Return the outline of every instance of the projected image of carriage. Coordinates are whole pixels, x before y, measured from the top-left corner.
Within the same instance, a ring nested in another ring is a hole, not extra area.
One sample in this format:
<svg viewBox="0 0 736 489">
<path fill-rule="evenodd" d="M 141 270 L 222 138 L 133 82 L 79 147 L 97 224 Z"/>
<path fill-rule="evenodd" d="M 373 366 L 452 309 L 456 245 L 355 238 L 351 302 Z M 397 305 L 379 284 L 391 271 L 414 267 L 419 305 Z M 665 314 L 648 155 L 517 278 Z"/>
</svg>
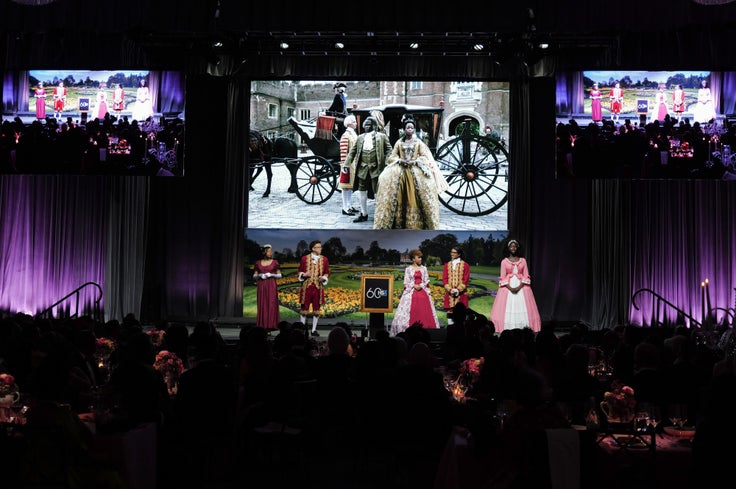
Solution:
<svg viewBox="0 0 736 489">
<path fill-rule="evenodd" d="M 364 119 L 379 112 L 384 122 L 384 132 L 388 135 L 392 145 L 401 137 L 401 119 L 408 114 L 415 120 L 417 134 L 430 148 L 449 186 L 448 190 L 440 195 L 440 201 L 446 207 L 457 214 L 471 216 L 487 215 L 502 207 L 507 201 L 507 176 L 509 159 L 506 148 L 497 140 L 478 134 L 478 127 L 468 122 L 459 123 L 453 136 L 444 141 L 439 138 L 444 108 L 407 105 L 385 105 L 349 111 L 358 121 L 357 130 L 360 134 Z M 286 164 L 291 176 L 289 191 L 308 204 L 321 204 L 330 199 L 335 192 L 341 192 L 338 186 L 340 171 L 339 140 L 344 128 L 339 118 L 320 116 L 312 119 L 299 121 L 292 117 L 287 120 L 306 147 L 300 150 L 292 137 L 279 137 L 272 141 L 251 130 L 250 172 L 252 182 L 264 169 L 269 180 L 264 197 L 270 192 L 271 165 Z M 261 146 L 255 152 L 253 145 Z"/>
</svg>

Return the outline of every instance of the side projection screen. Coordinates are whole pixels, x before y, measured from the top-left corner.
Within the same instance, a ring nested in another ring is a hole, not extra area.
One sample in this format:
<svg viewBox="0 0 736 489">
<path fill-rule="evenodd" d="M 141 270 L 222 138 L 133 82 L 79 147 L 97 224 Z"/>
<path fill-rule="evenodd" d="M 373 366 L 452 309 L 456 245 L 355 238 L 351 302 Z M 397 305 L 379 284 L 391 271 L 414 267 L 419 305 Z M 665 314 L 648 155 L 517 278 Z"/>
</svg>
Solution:
<svg viewBox="0 0 736 489">
<path fill-rule="evenodd" d="M 560 72 L 556 78 L 556 174 L 558 178 L 693 179 L 736 180 L 736 164 L 732 150 L 736 141 L 736 72 L 724 72 L 687 70 L 669 71 L 591 71 Z"/>
<path fill-rule="evenodd" d="M 180 71 L 55 69 L 5 72 L 2 86 L 3 120 L 0 144 L 0 173 L 13 174 L 145 175 L 152 176 L 184 176 L 185 92 L 185 74 Z"/>
</svg>

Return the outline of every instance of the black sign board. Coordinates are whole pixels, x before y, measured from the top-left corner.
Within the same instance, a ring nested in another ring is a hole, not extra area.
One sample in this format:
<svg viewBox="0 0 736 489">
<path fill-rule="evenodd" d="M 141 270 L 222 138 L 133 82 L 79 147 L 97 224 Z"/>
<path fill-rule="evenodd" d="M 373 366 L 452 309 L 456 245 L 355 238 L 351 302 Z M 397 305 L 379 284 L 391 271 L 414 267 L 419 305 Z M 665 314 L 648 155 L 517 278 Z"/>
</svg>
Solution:
<svg viewBox="0 0 736 489">
<path fill-rule="evenodd" d="M 393 284 L 394 280 L 393 275 L 379 274 L 364 274 L 361 278 L 361 311 L 368 312 L 382 312 L 389 313 L 393 312 Z"/>
</svg>

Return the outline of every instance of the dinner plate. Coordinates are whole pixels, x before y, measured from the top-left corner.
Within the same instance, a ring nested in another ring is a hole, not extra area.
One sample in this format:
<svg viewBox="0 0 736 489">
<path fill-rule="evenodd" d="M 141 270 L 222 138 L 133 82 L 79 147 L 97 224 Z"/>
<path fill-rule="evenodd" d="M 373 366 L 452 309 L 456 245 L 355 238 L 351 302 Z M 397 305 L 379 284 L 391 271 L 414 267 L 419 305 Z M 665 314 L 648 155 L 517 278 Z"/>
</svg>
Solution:
<svg viewBox="0 0 736 489">
<path fill-rule="evenodd" d="M 695 434 L 695 427 L 685 427 L 679 428 L 671 426 L 664 427 L 664 432 L 672 436 L 679 437 L 693 437 Z"/>
</svg>

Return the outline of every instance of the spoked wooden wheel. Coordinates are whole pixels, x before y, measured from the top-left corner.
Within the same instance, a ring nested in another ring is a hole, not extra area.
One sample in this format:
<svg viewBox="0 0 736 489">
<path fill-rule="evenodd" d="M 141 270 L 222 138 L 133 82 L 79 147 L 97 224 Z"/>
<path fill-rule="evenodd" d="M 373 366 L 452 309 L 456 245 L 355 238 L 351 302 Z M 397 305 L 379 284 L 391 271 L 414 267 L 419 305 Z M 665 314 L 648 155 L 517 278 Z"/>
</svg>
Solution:
<svg viewBox="0 0 736 489">
<path fill-rule="evenodd" d="M 438 149 L 435 158 L 449 186 L 448 190 L 440 196 L 440 203 L 457 214 L 471 216 L 487 215 L 497 210 L 506 203 L 508 196 L 508 154 L 503 146 L 484 136 L 463 133 L 462 135 L 447 142 Z"/>
<path fill-rule="evenodd" d="M 337 186 L 338 173 L 329 160 L 317 155 L 301 158 L 295 173 L 296 187 L 296 193 L 299 198 L 306 203 L 315 205 L 323 203 L 329 199 L 335 191 Z"/>
</svg>

